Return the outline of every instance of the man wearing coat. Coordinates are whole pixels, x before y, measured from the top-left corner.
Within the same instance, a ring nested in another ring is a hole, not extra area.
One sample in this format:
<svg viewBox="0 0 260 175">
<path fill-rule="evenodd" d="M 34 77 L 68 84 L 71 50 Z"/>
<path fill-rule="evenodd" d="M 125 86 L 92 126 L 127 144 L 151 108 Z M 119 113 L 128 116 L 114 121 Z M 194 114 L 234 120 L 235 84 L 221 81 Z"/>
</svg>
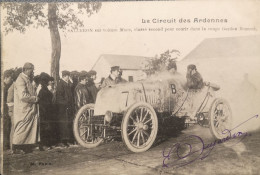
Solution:
<svg viewBox="0 0 260 175">
<path fill-rule="evenodd" d="M 88 90 L 90 94 L 92 99 L 91 102 L 91 103 L 95 103 L 97 94 L 98 92 L 98 90 L 94 82 L 95 81 L 97 72 L 93 70 L 90 70 L 88 73 L 90 77 L 88 80 L 87 84 L 86 85 Z"/>
<path fill-rule="evenodd" d="M 34 65 L 31 63 L 25 63 L 23 67 L 23 71 L 18 77 L 15 83 L 14 88 L 14 113 L 13 120 L 14 124 L 13 143 L 15 145 L 23 145 L 34 144 L 40 141 L 39 129 L 39 125 L 38 106 L 36 103 L 38 102 L 38 98 L 36 94 L 36 90 L 32 83 L 33 76 L 34 70 Z M 26 148 L 23 150 L 27 150 Z"/>
<path fill-rule="evenodd" d="M 44 150 L 46 147 L 50 147 L 53 142 L 55 133 L 54 135 L 53 116 L 53 104 L 52 99 L 53 101 L 53 95 L 49 90 L 47 86 L 48 86 L 49 81 L 51 81 L 51 76 L 46 73 L 42 72 L 40 75 L 39 82 L 41 84 L 41 88 L 38 95 L 39 99 L 39 106 L 40 126 L 40 131 L 41 139 L 40 150 Z"/>
<path fill-rule="evenodd" d="M 86 104 L 93 103 L 91 96 L 86 86 L 87 80 L 87 74 L 85 73 L 80 73 L 79 79 L 79 83 L 77 85 L 75 89 L 74 95 L 75 101 L 75 111 L 77 112 L 80 108 Z"/>
<path fill-rule="evenodd" d="M 120 67 L 118 66 L 113 66 L 112 68 L 111 66 L 111 71 L 110 71 L 111 73 L 103 82 L 101 86 L 101 88 L 102 88 L 113 85 L 117 84 L 117 80 L 115 79 L 117 79 L 119 75 Z"/>
<path fill-rule="evenodd" d="M 65 70 L 66 71 L 62 71 L 62 79 L 58 82 L 56 96 L 56 101 L 58 108 L 58 123 L 60 142 L 61 146 L 64 146 L 69 147 L 68 143 L 72 138 L 73 130 L 72 132 L 73 112 L 73 101 L 72 88 L 72 84 L 69 79 L 70 75 L 70 72 Z"/>
<path fill-rule="evenodd" d="M 202 89 L 204 85 L 202 76 L 201 75 L 197 70 L 196 66 L 194 64 L 190 64 L 189 66 L 188 64 L 186 77 L 187 79 L 187 84 L 188 88 L 193 89 Z"/>
</svg>

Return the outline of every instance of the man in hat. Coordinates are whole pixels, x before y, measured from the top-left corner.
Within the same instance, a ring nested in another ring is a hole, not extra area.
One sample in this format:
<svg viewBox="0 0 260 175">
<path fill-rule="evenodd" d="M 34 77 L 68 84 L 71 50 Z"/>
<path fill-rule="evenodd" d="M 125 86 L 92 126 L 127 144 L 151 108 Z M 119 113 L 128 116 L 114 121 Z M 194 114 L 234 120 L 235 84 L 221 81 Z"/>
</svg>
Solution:
<svg viewBox="0 0 260 175">
<path fill-rule="evenodd" d="M 111 66 L 111 71 L 109 72 L 111 72 L 109 76 L 104 80 L 101 86 L 101 88 L 102 88 L 113 85 L 117 84 L 116 78 L 119 76 L 119 72 L 120 68 L 119 66 L 113 66 L 112 68 Z"/>
<path fill-rule="evenodd" d="M 3 123 L 4 127 L 3 129 L 4 135 L 4 142 L 3 146 L 4 150 L 9 148 L 10 142 L 9 138 L 11 127 L 11 123 L 10 116 L 8 114 L 8 110 L 7 99 L 8 91 L 10 87 L 11 86 L 13 81 L 13 77 L 14 71 L 11 69 L 9 70 L 4 71 L 4 86 L 3 103 L 4 103 L 3 106 L 4 106 L 3 111 L 4 116 L 3 120 L 4 124 Z"/>
<path fill-rule="evenodd" d="M 30 152 L 30 148 L 28 144 L 34 144 L 40 141 L 39 132 L 39 127 L 38 122 L 39 124 L 38 108 L 37 103 L 39 99 L 38 99 L 35 88 L 32 83 L 32 79 L 34 74 L 34 65 L 31 63 L 25 63 L 23 67 L 23 71 L 18 77 L 15 83 L 14 88 L 14 122 L 13 145 L 26 145 L 23 150 Z"/>
<path fill-rule="evenodd" d="M 204 86 L 203 79 L 201 75 L 197 70 L 195 65 L 194 64 L 190 64 L 189 66 L 188 64 L 186 77 L 187 79 L 187 84 L 188 88 L 193 89 L 200 89 Z"/>
<path fill-rule="evenodd" d="M 92 98 L 92 102 L 95 103 L 97 94 L 98 92 L 98 90 L 94 82 L 96 80 L 96 76 L 97 72 L 93 70 L 91 70 L 88 72 L 89 76 L 90 76 L 86 85 L 87 85 L 87 88 Z"/>
<path fill-rule="evenodd" d="M 77 112 L 80 108 L 86 104 L 91 103 L 92 103 L 91 99 L 90 94 L 86 86 L 86 84 L 88 80 L 87 76 L 89 76 L 85 73 L 81 72 L 79 76 L 79 82 L 75 89 L 74 95 L 75 101 L 75 111 Z"/>
<path fill-rule="evenodd" d="M 58 106 L 58 124 L 60 141 L 60 145 L 68 147 L 68 143 L 69 141 L 72 137 L 72 130 L 73 110 L 73 101 L 72 88 L 72 84 L 69 79 L 70 79 L 70 72 L 65 70 L 63 71 L 62 72 L 62 79 L 59 80 L 57 87 L 56 98 L 56 102 Z"/>
</svg>

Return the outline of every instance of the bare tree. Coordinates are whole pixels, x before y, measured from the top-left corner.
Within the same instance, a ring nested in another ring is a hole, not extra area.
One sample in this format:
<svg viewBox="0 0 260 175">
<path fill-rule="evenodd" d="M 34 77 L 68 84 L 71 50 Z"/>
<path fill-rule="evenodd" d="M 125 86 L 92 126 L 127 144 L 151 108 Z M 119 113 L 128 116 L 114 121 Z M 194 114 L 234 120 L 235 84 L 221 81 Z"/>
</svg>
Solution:
<svg viewBox="0 0 260 175">
<path fill-rule="evenodd" d="M 59 70 L 61 51 L 61 42 L 59 30 L 65 31 L 69 29 L 77 29 L 84 26 L 83 21 L 77 17 L 83 14 L 87 14 L 88 17 L 95 13 L 99 11 L 101 7 L 101 2 L 90 2 L 68 3 L 29 3 L 25 2 L 23 3 L 11 2 L 1 4 L 3 8 L 6 11 L 6 15 L 4 17 L 4 21 L 3 23 L 5 35 L 15 30 L 24 33 L 28 27 L 32 27 L 36 28 L 41 27 L 48 27 L 49 31 L 50 31 L 52 52 L 51 57 L 51 76 L 53 76 L 56 83 L 59 78 Z"/>
</svg>

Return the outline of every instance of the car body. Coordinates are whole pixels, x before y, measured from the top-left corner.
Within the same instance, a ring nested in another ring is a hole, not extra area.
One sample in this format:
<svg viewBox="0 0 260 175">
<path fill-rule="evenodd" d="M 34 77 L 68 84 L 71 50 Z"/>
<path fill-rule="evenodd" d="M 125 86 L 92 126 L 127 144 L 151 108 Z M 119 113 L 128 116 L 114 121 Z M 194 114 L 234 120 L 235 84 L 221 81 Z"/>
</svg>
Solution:
<svg viewBox="0 0 260 175">
<path fill-rule="evenodd" d="M 122 138 L 128 148 L 134 152 L 140 152 L 148 150 L 154 143 L 158 133 L 168 133 L 160 131 L 166 131 L 172 127 L 178 127 L 178 125 L 182 125 L 190 123 L 198 123 L 201 125 L 209 127 L 214 136 L 219 139 L 225 137 L 224 130 L 222 123 L 229 123 L 224 127 L 230 127 L 231 117 L 232 116 L 230 107 L 225 100 L 215 97 L 215 92 L 221 88 L 211 83 L 206 83 L 202 89 L 190 89 L 187 87 L 185 77 L 179 74 L 168 74 L 166 75 L 155 76 L 143 81 L 112 85 L 104 88 L 99 91 L 97 96 L 96 103 L 83 106 L 76 116 L 74 123 L 74 134 L 77 141 L 83 146 L 89 148 L 97 146 L 105 139 L 119 135 L 110 133 L 121 133 Z M 80 124 L 82 120 L 82 116 L 85 116 L 85 124 Z M 85 126 L 84 131 L 80 131 L 80 126 Z M 81 136 L 81 133 L 88 133 L 87 136 Z M 180 123 L 176 124 L 177 121 L 181 121 Z"/>
</svg>

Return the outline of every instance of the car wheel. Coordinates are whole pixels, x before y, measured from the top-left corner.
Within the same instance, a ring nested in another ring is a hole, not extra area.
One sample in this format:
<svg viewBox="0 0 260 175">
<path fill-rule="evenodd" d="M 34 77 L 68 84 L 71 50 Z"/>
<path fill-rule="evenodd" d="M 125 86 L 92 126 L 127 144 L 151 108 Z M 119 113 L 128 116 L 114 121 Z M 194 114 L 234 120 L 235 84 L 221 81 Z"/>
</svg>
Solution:
<svg viewBox="0 0 260 175">
<path fill-rule="evenodd" d="M 158 130 L 158 121 L 156 113 L 151 105 L 147 103 L 143 102 L 140 102 L 133 104 L 126 112 L 123 118 L 122 124 L 121 127 L 121 132 L 123 140 L 129 150 L 133 152 L 143 152 L 149 149 L 153 144 L 156 138 Z"/>
<path fill-rule="evenodd" d="M 231 134 L 230 133 L 229 131 L 232 129 L 232 112 L 230 106 L 226 100 L 218 98 L 214 100 L 210 108 L 209 115 L 210 124 L 210 128 L 211 132 L 216 139 L 221 139 L 226 137 Z"/>
<path fill-rule="evenodd" d="M 74 136 L 77 142 L 82 146 L 87 148 L 91 148 L 96 147 L 102 143 L 103 139 L 100 134 L 94 132 L 95 129 L 92 120 L 94 112 L 94 104 L 86 104 L 88 105 L 84 105 L 77 113 L 74 120 L 73 126 L 73 130 Z"/>
</svg>

